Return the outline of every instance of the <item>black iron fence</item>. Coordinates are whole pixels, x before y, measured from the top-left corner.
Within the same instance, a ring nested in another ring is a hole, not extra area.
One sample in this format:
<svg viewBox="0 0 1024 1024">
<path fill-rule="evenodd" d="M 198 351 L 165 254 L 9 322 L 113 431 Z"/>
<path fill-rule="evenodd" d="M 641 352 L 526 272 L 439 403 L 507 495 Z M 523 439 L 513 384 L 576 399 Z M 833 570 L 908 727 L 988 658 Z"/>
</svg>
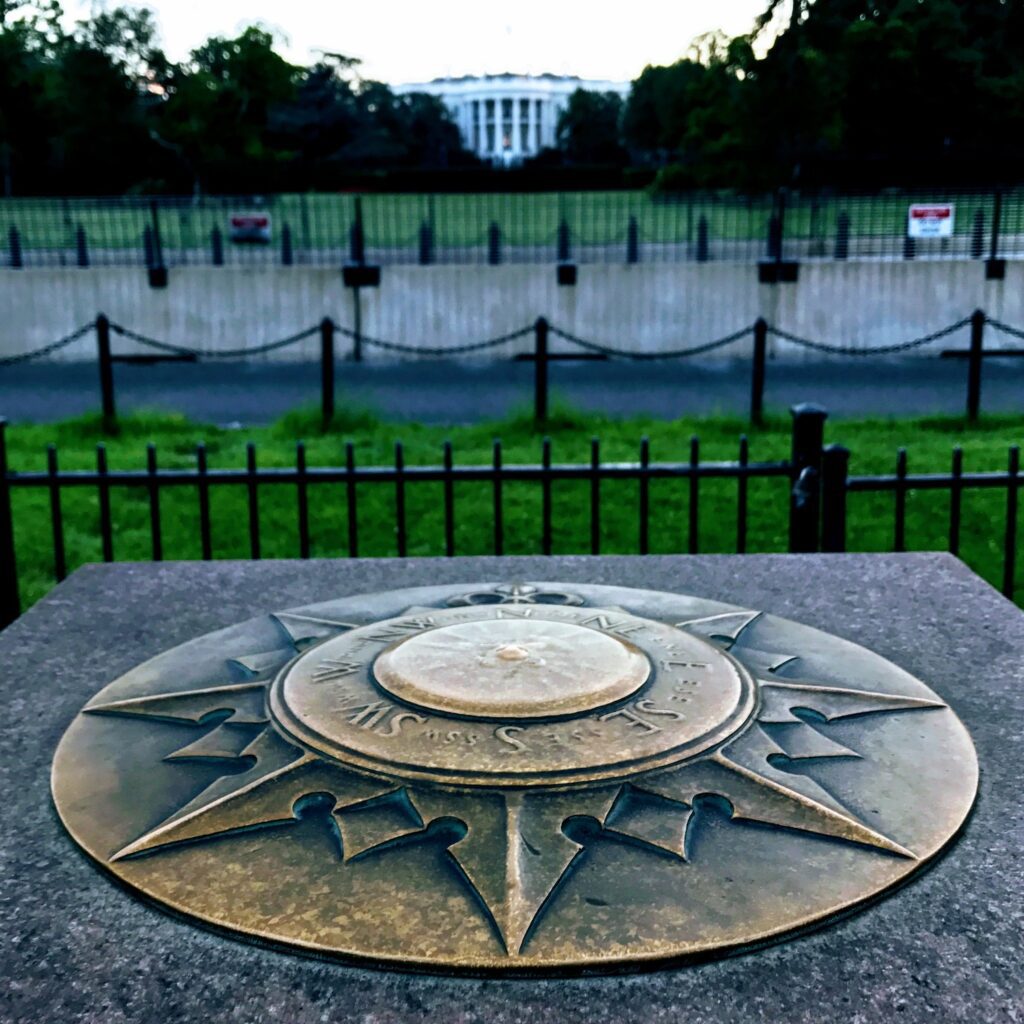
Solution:
<svg viewBox="0 0 1024 1024">
<path fill-rule="evenodd" d="M 1006 494 L 1002 550 L 1002 592 L 1011 597 L 1015 589 L 1020 475 L 1019 447 L 1010 448 L 1007 472 L 965 473 L 961 449 L 953 448 L 950 474 L 910 474 L 901 448 L 894 475 L 850 476 L 848 448 L 823 445 L 826 411 L 814 405 L 793 407 L 791 453 L 785 461 L 751 462 L 746 438 L 741 438 L 737 461 L 713 462 L 701 460 L 699 439 L 692 438 L 688 462 L 653 462 L 647 440 L 642 438 L 637 462 L 602 462 L 599 440 L 593 440 L 589 464 L 554 464 L 549 439 L 543 439 L 539 464 L 505 464 L 501 442 L 495 440 L 491 465 L 456 465 L 450 443 L 445 445 L 440 465 L 406 465 L 402 445 L 396 445 L 393 465 L 357 466 L 353 444 L 347 444 L 344 466 L 308 467 L 303 443 L 296 444 L 294 467 L 259 467 L 255 445 L 249 444 L 244 468 L 209 468 L 205 446 L 197 445 L 193 467 L 160 469 L 156 447 L 149 445 L 146 469 L 116 470 L 109 468 L 105 446 L 97 445 L 95 470 L 59 470 L 57 448 L 50 445 L 45 472 L 19 472 L 9 469 L 4 421 L 0 421 L 0 626 L 21 614 L 13 492 L 30 488 L 48 493 L 53 576 L 58 582 L 67 572 L 63 499 L 66 491 L 86 489 L 96 495 L 96 530 L 105 562 L 117 558 L 111 501 L 114 490 L 140 489 L 146 494 L 151 559 L 164 559 L 162 496 L 170 489 L 192 491 L 195 496 L 195 527 L 203 560 L 215 557 L 211 520 L 211 488 L 244 487 L 246 497 L 249 558 L 258 560 L 263 552 L 260 497 L 267 487 L 290 487 L 295 492 L 296 557 L 311 557 L 311 491 L 330 486 L 344 494 L 346 533 L 343 555 L 360 555 L 360 497 L 366 487 L 390 489 L 393 500 L 394 552 L 400 558 L 408 555 L 409 517 L 406 502 L 409 490 L 423 484 L 441 484 L 442 546 L 438 554 L 456 556 L 456 485 L 475 483 L 489 487 L 493 554 L 505 553 L 505 494 L 509 485 L 532 484 L 540 490 L 540 511 L 535 550 L 550 556 L 553 548 L 553 485 L 566 480 L 589 485 L 589 537 L 579 540 L 576 549 L 601 554 L 603 485 L 614 480 L 636 483 L 636 553 L 651 552 L 651 483 L 660 480 L 685 481 L 686 527 L 676 550 L 698 553 L 702 482 L 712 480 L 735 481 L 735 552 L 746 553 L 751 512 L 748 488 L 753 479 L 783 480 L 786 489 L 772 492 L 788 506 L 788 550 L 794 552 L 839 552 L 848 549 L 847 498 L 857 492 L 888 492 L 894 496 L 892 550 L 906 550 L 907 495 L 916 490 L 948 492 L 948 547 L 955 555 L 960 549 L 963 495 L 971 489 L 1000 490 Z"/>
<path fill-rule="evenodd" d="M 396 356 L 450 359 L 491 353 L 532 336 L 531 351 L 519 353 L 513 358 L 532 361 L 534 369 L 534 416 L 539 425 L 547 421 L 549 408 L 549 373 L 551 361 L 568 358 L 626 359 L 648 361 L 695 357 L 750 341 L 750 418 L 755 424 L 763 421 L 769 338 L 826 355 L 840 357 L 894 356 L 923 348 L 968 331 L 968 347 L 936 350 L 941 357 L 965 359 L 966 417 L 973 422 L 980 416 L 983 360 L 988 357 L 1007 358 L 1024 356 L 1024 348 L 985 348 L 986 327 L 1021 342 L 1024 331 L 978 310 L 938 330 L 901 342 L 874 347 L 827 343 L 795 335 L 760 318 L 723 337 L 702 343 L 670 349 L 632 349 L 606 345 L 581 337 L 539 317 L 533 323 L 495 337 L 466 343 L 441 346 L 413 345 L 377 338 L 338 324 L 330 317 L 285 337 L 256 346 L 213 350 L 173 343 L 151 337 L 109 320 L 104 314 L 54 342 L 32 351 L 0 358 L 0 368 L 48 357 L 94 332 L 101 407 L 108 425 L 116 421 L 116 392 L 114 368 L 118 363 L 192 362 L 241 360 L 282 350 L 318 335 L 322 418 L 325 426 L 334 419 L 336 399 L 336 365 L 340 355 L 360 361 L 365 346 Z M 113 352 L 112 335 L 141 346 L 141 352 Z M 552 336 L 567 344 L 569 351 L 551 351 Z M 339 352 L 338 337 L 348 340 L 348 353 Z"/>
<path fill-rule="evenodd" d="M 774 194 L 751 196 L 709 191 L 658 196 L 644 191 L 466 194 L 321 194 L 244 196 L 0 199 L 0 240 L 6 248 L 0 263 L 12 268 L 36 266 L 142 266 L 158 272 L 172 266 L 398 264 L 652 262 L 967 259 L 997 261 L 1024 256 L 1024 187 L 985 191 L 950 189 L 836 195 L 780 190 Z M 948 208 L 948 216 L 932 237 L 915 237 L 909 227 L 911 205 Z"/>
</svg>

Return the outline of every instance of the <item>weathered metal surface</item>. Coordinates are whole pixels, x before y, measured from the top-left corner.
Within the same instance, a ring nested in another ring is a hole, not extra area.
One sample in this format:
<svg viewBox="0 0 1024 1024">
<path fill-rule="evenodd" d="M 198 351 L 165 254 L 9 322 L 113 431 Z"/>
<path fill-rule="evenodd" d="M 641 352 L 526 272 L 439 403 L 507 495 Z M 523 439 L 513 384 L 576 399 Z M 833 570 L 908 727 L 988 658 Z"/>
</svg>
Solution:
<svg viewBox="0 0 1024 1024">
<path fill-rule="evenodd" d="M 970 738 L 952 711 L 922 683 L 861 647 L 785 620 L 678 595 L 586 585 L 486 584 L 387 592 L 273 615 L 185 644 L 133 670 L 100 693 L 73 722 L 55 755 L 52 792 L 70 834 L 104 867 L 152 899 L 201 922 L 261 940 L 395 967 L 504 972 L 602 969 L 727 952 L 825 921 L 899 883 L 935 855 L 962 826 L 976 793 L 977 766 Z"/>
</svg>

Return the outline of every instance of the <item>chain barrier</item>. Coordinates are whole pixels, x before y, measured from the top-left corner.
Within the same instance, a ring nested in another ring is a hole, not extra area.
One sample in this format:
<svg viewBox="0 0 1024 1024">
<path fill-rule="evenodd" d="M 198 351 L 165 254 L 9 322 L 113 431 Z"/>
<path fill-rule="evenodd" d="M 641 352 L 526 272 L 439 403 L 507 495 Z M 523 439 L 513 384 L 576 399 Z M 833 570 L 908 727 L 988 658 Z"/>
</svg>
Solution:
<svg viewBox="0 0 1024 1024">
<path fill-rule="evenodd" d="M 1024 330 L 1016 328 L 997 319 L 986 317 L 986 322 L 996 330 L 1021 340 L 1024 340 Z"/>
<path fill-rule="evenodd" d="M 8 357 L 0 358 L 0 366 L 11 366 L 47 356 L 77 341 L 95 327 L 95 321 L 91 321 L 64 337 L 39 349 L 30 352 Z"/>
<path fill-rule="evenodd" d="M 534 326 L 530 325 L 503 335 L 480 341 L 457 346 L 445 347 L 419 347 L 386 341 L 353 331 L 335 323 L 335 331 L 354 340 L 359 340 L 362 344 L 388 351 L 425 356 L 442 357 L 494 348 L 528 335 L 534 331 Z"/>
<path fill-rule="evenodd" d="M 186 356 L 200 360 L 239 359 L 279 350 L 318 334 L 321 328 L 318 324 L 283 338 L 254 347 L 208 351 L 158 340 L 111 321 L 110 331 L 133 342 L 171 354 Z M 495 348 L 533 334 L 533 324 L 485 340 L 454 346 L 416 346 L 389 341 L 359 333 L 335 323 L 334 328 L 341 335 L 381 350 L 424 357 L 448 357 Z M 549 325 L 550 334 L 583 349 L 604 355 L 639 361 L 681 358 L 703 354 L 735 343 L 754 331 L 753 325 L 746 326 L 726 336 L 700 345 L 659 352 L 632 351 L 590 341 L 554 325 Z M 969 325 L 972 319 L 968 316 L 941 329 L 903 343 L 865 348 L 827 344 L 810 340 L 770 325 L 767 329 L 770 335 L 808 349 L 834 355 L 865 356 L 901 353 L 918 348 L 953 334 Z M 0 359 L 0 367 L 14 365 L 45 357 L 75 342 L 96 327 L 96 321 L 91 321 L 57 341 L 34 351 Z M 988 316 L 985 321 L 995 329 L 1024 341 L 1024 330 Z"/>
<path fill-rule="evenodd" d="M 661 352 L 645 352 L 620 349 L 589 341 L 555 326 L 551 325 L 549 329 L 552 334 L 570 343 L 585 349 L 606 355 L 635 360 L 657 360 L 673 358 L 682 358 L 705 353 L 732 344 L 753 332 L 753 325 L 745 326 L 729 335 L 700 345 Z"/>
<path fill-rule="evenodd" d="M 769 334 L 781 339 L 806 348 L 830 354 L 854 356 L 867 356 L 899 353 L 918 348 L 957 332 L 971 323 L 971 317 L 968 316 L 935 332 L 901 343 L 870 348 L 865 348 L 850 346 L 835 346 L 809 340 L 769 325 L 768 330 Z"/>
<path fill-rule="evenodd" d="M 241 358 L 262 354 L 280 349 L 301 341 L 318 333 L 320 329 L 318 324 L 281 339 L 253 347 L 214 351 L 206 351 L 161 341 L 134 331 L 119 324 L 111 322 L 110 329 L 115 333 L 139 344 L 174 354 L 191 356 L 201 360 L 207 360 Z"/>
</svg>

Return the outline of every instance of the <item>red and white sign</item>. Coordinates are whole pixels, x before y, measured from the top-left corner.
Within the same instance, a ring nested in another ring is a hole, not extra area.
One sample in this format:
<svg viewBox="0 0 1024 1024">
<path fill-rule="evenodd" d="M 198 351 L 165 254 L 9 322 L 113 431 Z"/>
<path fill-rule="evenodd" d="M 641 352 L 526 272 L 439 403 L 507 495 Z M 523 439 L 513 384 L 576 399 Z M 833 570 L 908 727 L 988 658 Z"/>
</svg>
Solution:
<svg viewBox="0 0 1024 1024">
<path fill-rule="evenodd" d="M 951 238 L 954 232 L 955 218 L 955 204 L 915 204 L 910 206 L 908 220 L 908 236 L 916 239 L 939 238 Z"/>
<path fill-rule="evenodd" d="M 238 213 L 230 215 L 229 222 L 229 239 L 235 243 L 256 243 L 265 244 L 271 242 L 271 222 L 269 214 L 261 212 L 253 213 Z"/>
</svg>

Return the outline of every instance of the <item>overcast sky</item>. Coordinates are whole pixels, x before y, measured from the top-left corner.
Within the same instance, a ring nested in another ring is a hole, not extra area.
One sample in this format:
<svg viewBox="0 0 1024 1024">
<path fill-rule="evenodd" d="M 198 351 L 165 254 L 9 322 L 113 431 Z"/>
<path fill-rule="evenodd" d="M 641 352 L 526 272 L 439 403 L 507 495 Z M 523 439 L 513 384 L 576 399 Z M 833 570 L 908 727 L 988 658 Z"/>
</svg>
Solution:
<svg viewBox="0 0 1024 1024">
<path fill-rule="evenodd" d="M 392 83 L 424 80 L 439 76 L 510 71 L 526 73 L 550 72 L 616 80 L 633 80 L 647 64 L 666 64 L 684 55 L 692 38 L 716 28 L 733 35 L 749 31 L 765 0 L 632 0 L 628 3 L 593 0 L 425 0 L 148 0 L 137 6 L 148 6 L 157 12 L 164 47 L 171 59 L 180 59 L 210 35 L 233 35 L 246 25 L 258 22 L 280 34 L 282 51 L 294 61 L 306 64 L 324 49 L 362 59 L 362 76 Z M 87 16 L 94 6 L 93 0 L 65 0 L 65 10 L 75 18 Z"/>
</svg>

